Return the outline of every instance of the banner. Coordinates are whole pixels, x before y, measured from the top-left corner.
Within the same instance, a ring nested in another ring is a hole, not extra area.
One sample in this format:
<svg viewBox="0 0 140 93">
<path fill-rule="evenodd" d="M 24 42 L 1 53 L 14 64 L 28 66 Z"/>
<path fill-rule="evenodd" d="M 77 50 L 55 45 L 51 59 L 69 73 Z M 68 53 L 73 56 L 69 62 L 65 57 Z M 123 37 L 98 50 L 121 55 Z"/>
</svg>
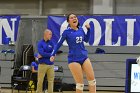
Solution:
<svg viewBox="0 0 140 93">
<path fill-rule="evenodd" d="M 14 44 L 17 38 L 18 29 L 20 18 L 20 16 L 0 16 L 0 45 L 7 44 Z"/>
<path fill-rule="evenodd" d="M 104 46 L 140 46 L 140 16 L 135 15 L 133 16 L 105 16 L 107 15 L 101 16 L 85 16 L 81 15 L 83 16 L 77 16 L 79 20 L 80 26 L 84 28 L 85 33 L 87 32 L 85 26 L 88 23 L 92 23 L 91 28 L 93 31 L 93 33 L 91 33 L 91 37 L 89 41 L 89 44 L 95 46 L 101 45 Z M 48 27 L 53 33 L 53 38 L 54 42 L 57 42 L 60 36 L 63 32 L 69 26 L 66 20 L 66 17 L 62 16 L 48 16 Z M 62 43 L 65 45 L 66 45 L 66 43 Z"/>
</svg>

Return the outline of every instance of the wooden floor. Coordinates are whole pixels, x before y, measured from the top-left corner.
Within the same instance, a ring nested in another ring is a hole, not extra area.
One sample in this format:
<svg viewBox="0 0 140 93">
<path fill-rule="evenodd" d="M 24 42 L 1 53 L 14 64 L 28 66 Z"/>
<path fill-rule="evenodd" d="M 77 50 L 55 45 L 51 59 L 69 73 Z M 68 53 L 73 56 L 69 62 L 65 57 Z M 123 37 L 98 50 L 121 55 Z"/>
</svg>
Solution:
<svg viewBox="0 0 140 93">
<path fill-rule="evenodd" d="M 12 90 L 10 89 L 2 89 L 0 90 L 1 92 L 0 93 L 12 93 Z M 120 92 L 108 91 L 97 91 L 97 93 L 123 93 L 125 92 Z M 76 93 L 73 91 L 64 91 L 62 92 L 53 92 L 56 93 Z M 18 93 L 18 91 L 16 90 L 14 90 L 14 93 Z M 84 91 L 83 93 L 90 93 L 88 91 Z M 20 91 L 20 93 L 25 93 L 25 91 Z M 32 92 L 33 93 L 36 93 L 34 92 L 36 91 Z M 27 92 L 30 93 L 31 93 L 31 92 Z"/>
</svg>

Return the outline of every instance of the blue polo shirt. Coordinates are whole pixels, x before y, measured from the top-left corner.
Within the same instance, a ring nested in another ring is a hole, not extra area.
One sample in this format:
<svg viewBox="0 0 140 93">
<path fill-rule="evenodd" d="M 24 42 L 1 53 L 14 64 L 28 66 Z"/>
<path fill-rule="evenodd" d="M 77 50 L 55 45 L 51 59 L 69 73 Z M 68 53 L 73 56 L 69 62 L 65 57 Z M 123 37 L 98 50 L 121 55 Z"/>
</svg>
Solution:
<svg viewBox="0 0 140 93">
<path fill-rule="evenodd" d="M 31 64 L 31 66 L 33 66 L 35 70 L 38 70 L 38 64 L 37 63 L 33 61 Z"/>
<path fill-rule="evenodd" d="M 38 53 L 43 57 L 38 59 L 39 64 L 44 63 L 48 65 L 52 65 L 55 63 L 50 61 L 50 57 L 54 47 L 54 43 L 50 40 L 46 41 L 43 39 L 39 41 L 38 44 Z"/>
</svg>

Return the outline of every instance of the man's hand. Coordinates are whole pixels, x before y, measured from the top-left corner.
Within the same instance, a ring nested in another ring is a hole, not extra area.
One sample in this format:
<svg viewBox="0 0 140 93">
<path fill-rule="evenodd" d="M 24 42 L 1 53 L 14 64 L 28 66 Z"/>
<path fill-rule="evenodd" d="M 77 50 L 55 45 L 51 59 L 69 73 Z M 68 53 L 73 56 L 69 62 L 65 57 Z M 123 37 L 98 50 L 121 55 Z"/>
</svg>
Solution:
<svg viewBox="0 0 140 93">
<path fill-rule="evenodd" d="M 38 58 L 42 58 L 42 57 L 39 53 L 37 57 Z"/>
<path fill-rule="evenodd" d="M 140 56 L 139 56 L 136 61 L 139 66 L 140 66 Z"/>
<path fill-rule="evenodd" d="M 53 62 L 55 58 L 54 56 L 51 56 L 50 59 L 51 62 Z"/>
</svg>

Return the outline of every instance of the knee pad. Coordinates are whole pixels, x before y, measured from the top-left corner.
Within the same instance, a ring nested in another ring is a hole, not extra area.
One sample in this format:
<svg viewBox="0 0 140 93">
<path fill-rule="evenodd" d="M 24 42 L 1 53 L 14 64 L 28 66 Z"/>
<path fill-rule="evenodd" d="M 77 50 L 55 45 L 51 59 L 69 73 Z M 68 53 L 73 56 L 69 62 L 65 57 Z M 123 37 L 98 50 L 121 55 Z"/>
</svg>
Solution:
<svg viewBox="0 0 140 93">
<path fill-rule="evenodd" d="M 93 80 L 88 81 L 89 85 L 93 86 L 96 85 L 96 80 L 95 79 Z"/>
<path fill-rule="evenodd" d="M 76 89 L 83 90 L 84 86 L 84 84 L 77 83 L 76 85 Z"/>
</svg>

